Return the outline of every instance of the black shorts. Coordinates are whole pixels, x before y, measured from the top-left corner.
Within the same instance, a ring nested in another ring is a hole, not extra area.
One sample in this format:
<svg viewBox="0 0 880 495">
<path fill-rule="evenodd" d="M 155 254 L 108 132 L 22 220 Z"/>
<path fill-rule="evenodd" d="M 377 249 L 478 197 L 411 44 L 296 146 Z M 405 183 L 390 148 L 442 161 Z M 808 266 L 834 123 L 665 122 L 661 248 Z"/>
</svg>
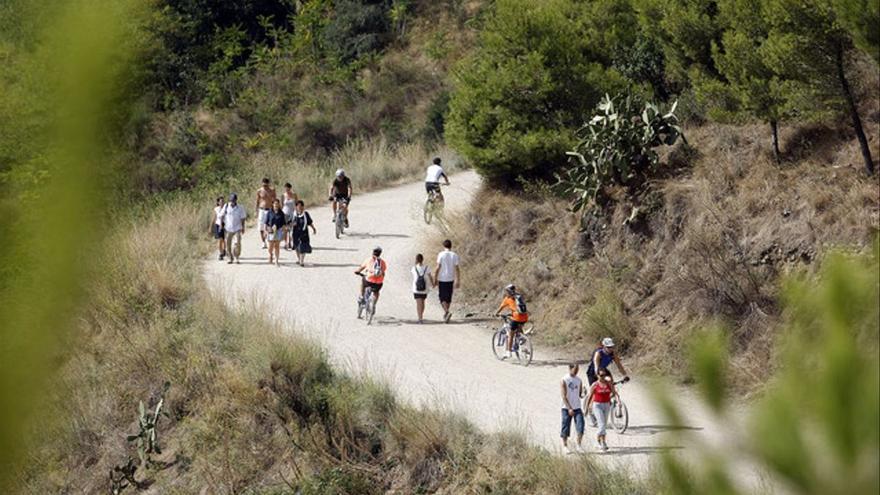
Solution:
<svg viewBox="0 0 880 495">
<path fill-rule="evenodd" d="M 216 239 L 224 239 L 225 235 L 225 233 L 224 229 L 220 226 L 216 224 L 215 223 L 212 227 L 213 237 Z"/>
<path fill-rule="evenodd" d="M 440 192 L 440 183 L 438 182 L 426 182 L 425 185 L 426 191 L 427 193 L 431 193 L 433 191 Z"/>
<path fill-rule="evenodd" d="M 440 281 L 438 284 L 439 291 L 438 289 L 439 298 L 440 302 L 451 303 L 454 289 L 454 282 L 446 282 Z"/>
<path fill-rule="evenodd" d="M 370 287 L 372 291 L 378 294 L 381 290 L 383 286 L 383 284 L 381 283 L 377 283 L 369 282 L 364 279 L 363 287 Z"/>
<path fill-rule="evenodd" d="M 511 331 L 514 332 L 521 330 L 524 324 L 522 322 L 512 321 L 514 320 L 509 320 L 509 326 Z"/>
<path fill-rule="evenodd" d="M 427 294 L 414 293 L 414 299 L 419 300 L 423 300 L 427 298 Z"/>
<path fill-rule="evenodd" d="M 350 203 L 350 197 L 342 194 L 335 194 L 334 197 L 334 201 L 338 202 L 343 201 L 347 202 L 345 203 Z"/>
</svg>

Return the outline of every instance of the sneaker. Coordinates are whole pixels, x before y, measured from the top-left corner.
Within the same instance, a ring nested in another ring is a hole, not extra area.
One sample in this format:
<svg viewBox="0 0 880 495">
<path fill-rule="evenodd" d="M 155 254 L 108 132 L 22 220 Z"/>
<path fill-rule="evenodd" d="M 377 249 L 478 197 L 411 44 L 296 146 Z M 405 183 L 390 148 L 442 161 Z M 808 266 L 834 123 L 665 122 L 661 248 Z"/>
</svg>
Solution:
<svg viewBox="0 0 880 495">
<path fill-rule="evenodd" d="M 576 453 L 580 454 L 584 454 L 585 452 L 585 451 L 582 446 L 583 445 L 578 444 L 575 448 Z"/>
<path fill-rule="evenodd" d="M 331 219 L 331 223 L 335 223 L 335 214 Z"/>
<path fill-rule="evenodd" d="M 276 259 L 275 262 L 276 267 L 280 267 L 280 264 L 279 260 Z"/>
<path fill-rule="evenodd" d="M 601 445 L 602 450 L 604 451 L 608 451 L 609 449 L 606 442 L 602 442 Z"/>
<path fill-rule="evenodd" d="M 451 319 L 451 312 L 447 311 L 444 315 L 444 319 L 445 323 L 449 323 Z"/>
<path fill-rule="evenodd" d="M 346 217 L 344 224 L 345 228 L 349 228 L 349 222 L 347 218 Z"/>
<path fill-rule="evenodd" d="M 265 243 L 262 244 L 262 249 L 267 249 L 267 244 Z"/>
<path fill-rule="evenodd" d="M 221 253 L 218 258 L 219 261 L 223 261 L 224 257 L 223 253 L 222 255 Z"/>
<path fill-rule="evenodd" d="M 238 264 L 240 264 L 240 259 L 236 259 L 235 263 Z"/>
<path fill-rule="evenodd" d="M 233 264 L 233 262 L 234 262 L 232 258 L 230 258 L 227 263 L 228 264 Z"/>
</svg>

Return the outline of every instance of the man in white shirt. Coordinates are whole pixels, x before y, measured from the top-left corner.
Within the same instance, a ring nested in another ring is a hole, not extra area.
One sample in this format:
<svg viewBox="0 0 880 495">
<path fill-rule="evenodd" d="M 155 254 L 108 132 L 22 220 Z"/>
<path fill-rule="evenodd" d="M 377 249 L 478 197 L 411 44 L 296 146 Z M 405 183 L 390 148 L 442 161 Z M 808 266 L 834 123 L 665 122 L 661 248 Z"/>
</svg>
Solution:
<svg viewBox="0 0 880 495">
<path fill-rule="evenodd" d="M 450 183 L 441 165 L 441 159 L 437 157 L 433 159 L 433 163 L 427 169 L 425 184 L 427 195 L 434 191 L 436 192 L 439 201 L 444 201 L 440 186 L 440 179 L 443 178 L 446 185 L 449 185 Z"/>
<path fill-rule="evenodd" d="M 568 441 L 570 434 L 571 423 L 574 419 L 577 436 L 577 444 L 574 451 L 582 452 L 582 443 L 585 427 L 583 412 L 581 405 L 581 399 L 584 395 L 584 388 L 581 380 L 578 376 L 579 367 L 575 362 L 569 365 L 569 373 L 563 376 L 560 385 L 562 404 L 561 416 L 562 420 L 561 425 L 561 436 L 563 448 L 571 450 Z"/>
<path fill-rule="evenodd" d="M 240 263 L 241 243 L 241 238 L 244 233 L 245 227 L 244 222 L 247 216 L 246 212 L 243 206 L 237 203 L 237 195 L 233 192 L 229 198 L 229 202 L 223 206 L 220 216 L 223 220 L 226 238 L 226 248 L 229 255 L 228 264 L 236 263 Z"/>
<path fill-rule="evenodd" d="M 444 250 L 438 254 L 437 261 L 437 266 L 434 273 L 433 279 L 435 287 L 439 287 L 439 299 L 444 310 L 444 321 L 448 323 L 451 318 L 451 312 L 450 308 L 452 300 L 453 289 L 460 287 L 460 270 L 459 266 L 460 262 L 459 256 L 451 250 L 452 246 L 452 242 L 448 239 L 443 242 Z"/>
</svg>

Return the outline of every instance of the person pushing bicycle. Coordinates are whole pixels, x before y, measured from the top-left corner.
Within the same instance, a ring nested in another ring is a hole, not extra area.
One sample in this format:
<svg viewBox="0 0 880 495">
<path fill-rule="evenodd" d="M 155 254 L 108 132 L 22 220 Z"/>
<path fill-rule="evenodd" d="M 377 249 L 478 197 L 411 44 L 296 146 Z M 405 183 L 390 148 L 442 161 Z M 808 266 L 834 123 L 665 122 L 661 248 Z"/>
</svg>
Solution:
<svg viewBox="0 0 880 495">
<path fill-rule="evenodd" d="M 512 356 L 512 346 L 515 334 L 522 330 L 522 326 L 529 320 L 529 314 L 522 294 L 517 292 L 515 285 L 509 284 L 504 289 L 504 296 L 500 305 L 495 314 L 496 317 L 500 315 L 503 310 L 508 309 L 510 318 L 507 330 L 506 353 L 505 359 Z"/>
<path fill-rule="evenodd" d="M 615 343 L 611 337 L 607 337 L 602 340 L 601 345 L 593 351 L 586 372 L 589 387 L 598 380 L 598 370 L 606 370 L 610 377 L 610 371 L 608 368 L 612 362 L 615 363 L 618 369 L 624 377 L 623 382 L 629 381 L 629 377 L 618 355 L 615 351 Z M 592 425 L 596 425 L 596 419 L 592 411 L 587 411 Z"/>
</svg>

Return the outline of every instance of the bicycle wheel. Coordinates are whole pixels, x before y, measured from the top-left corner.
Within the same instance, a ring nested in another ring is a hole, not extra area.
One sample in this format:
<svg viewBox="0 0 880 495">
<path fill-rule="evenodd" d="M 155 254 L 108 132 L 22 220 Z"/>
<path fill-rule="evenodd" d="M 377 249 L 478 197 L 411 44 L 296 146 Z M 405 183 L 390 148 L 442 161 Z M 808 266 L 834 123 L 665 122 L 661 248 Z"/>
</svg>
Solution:
<svg viewBox="0 0 880 495">
<path fill-rule="evenodd" d="M 371 325 L 373 318 L 375 314 L 376 304 L 376 302 L 372 297 L 368 303 L 367 314 L 367 325 Z"/>
<path fill-rule="evenodd" d="M 628 426 L 628 420 L 629 420 L 627 407 L 622 401 L 618 400 L 612 405 L 612 407 L 609 420 L 615 430 L 619 434 L 623 434 L 626 430 Z"/>
<path fill-rule="evenodd" d="M 533 358 L 533 350 L 531 341 L 528 337 L 524 336 L 519 336 L 518 347 L 516 354 L 520 364 L 524 366 L 528 366 L 531 362 Z"/>
<path fill-rule="evenodd" d="M 434 214 L 433 209 L 433 200 L 430 198 L 428 198 L 425 203 L 423 211 L 424 219 L 426 224 L 430 224 Z"/>
<path fill-rule="evenodd" d="M 344 215 L 338 211 L 337 213 L 335 225 L 335 236 L 338 240 L 343 232 L 344 226 Z"/>
<path fill-rule="evenodd" d="M 365 309 L 365 305 L 363 303 L 359 302 L 358 301 L 358 305 L 357 318 L 360 319 L 362 318 L 364 309 Z"/>
<path fill-rule="evenodd" d="M 492 335 L 492 349 L 493 353 L 498 360 L 503 360 L 505 356 L 506 350 L 506 341 L 507 337 L 505 328 L 502 328 L 495 331 Z"/>
</svg>

